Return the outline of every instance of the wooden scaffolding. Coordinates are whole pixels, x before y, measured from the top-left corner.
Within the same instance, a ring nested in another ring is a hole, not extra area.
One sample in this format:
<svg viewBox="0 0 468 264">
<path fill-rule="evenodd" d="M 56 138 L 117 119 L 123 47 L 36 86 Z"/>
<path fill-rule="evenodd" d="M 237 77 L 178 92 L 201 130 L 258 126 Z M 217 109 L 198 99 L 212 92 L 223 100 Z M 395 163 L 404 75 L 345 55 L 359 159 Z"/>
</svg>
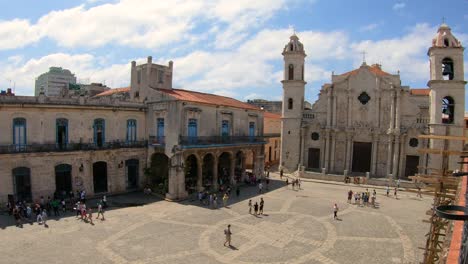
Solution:
<svg viewBox="0 0 468 264">
<path fill-rule="evenodd" d="M 425 248 L 420 248 L 424 250 L 424 264 L 429 264 L 442 263 L 444 252 L 444 245 L 446 245 L 446 240 L 451 228 L 450 221 L 437 216 L 435 212 L 435 208 L 442 205 L 453 205 L 456 201 L 459 187 L 460 179 L 453 176 L 453 171 L 449 170 L 449 156 L 466 156 L 465 152 L 449 150 L 449 142 L 459 143 L 463 146 L 463 141 L 468 141 L 468 138 L 459 136 L 438 135 L 431 134 L 427 135 L 420 135 L 419 139 L 436 140 L 443 140 L 443 146 L 441 149 L 427 148 L 421 148 L 417 151 L 424 154 L 441 155 L 441 164 L 439 168 L 420 166 L 420 171 L 424 171 L 424 173 L 409 177 L 417 184 L 424 183 L 426 187 L 425 192 L 433 194 L 434 198 L 432 206 L 426 213 L 430 219 L 423 221 L 430 224 L 430 230 L 426 235 L 427 239 Z"/>
</svg>

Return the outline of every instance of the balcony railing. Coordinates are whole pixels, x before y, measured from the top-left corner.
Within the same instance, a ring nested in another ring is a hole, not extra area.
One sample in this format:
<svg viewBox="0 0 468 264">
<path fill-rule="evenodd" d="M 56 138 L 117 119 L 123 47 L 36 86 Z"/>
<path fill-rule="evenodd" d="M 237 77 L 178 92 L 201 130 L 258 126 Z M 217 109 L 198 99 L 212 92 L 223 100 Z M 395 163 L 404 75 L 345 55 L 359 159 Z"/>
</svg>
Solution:
<svg viewBox="0 0 468 264">
<path fill-rule="evenodd" d="M 94 143 L 79 143 L 57 144 L 40 144 L 18 145 L 0 145 L 0 154 L 23 153 L 48 152 L 62 152 L 75 151 L 98 150 L 103 150 L 125 148 L 143 148 L 147 146 L 148 142 L 146 141 L 111 141 L 99 145 Z"/>
<path fill-rule="evenodd" d="M 184 136 L 186 137 L 180 137 L 179 144 L 183 146 L 196 145 L 229 145 L 250 144 L 261 144 L 265 143 L 265 138 L 262 136 L 208 136 L 194 137 L 190 137 Z"/>
<path fill-rule="evenodd" d="M 149 136 L 149 144 L 154 145 L 166 146 L 165 145 L 165 137 L 163 136 Z"/>
</svg>

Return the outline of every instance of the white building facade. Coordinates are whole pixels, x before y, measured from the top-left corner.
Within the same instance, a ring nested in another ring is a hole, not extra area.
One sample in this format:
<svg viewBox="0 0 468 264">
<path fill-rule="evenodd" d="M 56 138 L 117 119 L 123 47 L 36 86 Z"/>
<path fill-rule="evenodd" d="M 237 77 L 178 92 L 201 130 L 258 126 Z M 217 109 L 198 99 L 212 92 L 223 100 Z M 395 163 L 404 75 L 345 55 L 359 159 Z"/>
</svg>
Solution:
<svg viewBox="0 0 468 264">
<path fill-rule="evenodd" d="M 368 173 L 373 177 L 406 178 L 436 162 L 438 158 L 417 152 L 418 148 L 430 145 L 427 140 L 418 139 L 418 135 L 431 132 L 442 133 L 448 127 L 451 135 L 462 135 L 462 129 L 464 108 L 463 49 L 460 42 L 452 35 L 449 27 L 444 24 L 440 27 L 429 51 L 431 79 L 428 84 L 429 88 L 415 89 L 402 85 L 399 74 L 391 74 L 382 70 L 379 64 L 368 65 L 364 62 L 358 69 L 339 75 L 333 74 L 331 82 L 322 86 L 317 100 L 309 110 L 304 110 L 303 103 L 305 82 L 302 74 L 305 56 L 304 47 L 294 35 L 283 51 L 285 67 L 283 102 L 281 165 L 285 170 L 294 171 L 303 165 L 306 169 L 335 174 L 351 174 L 364 175 Z M 462 144 L 450 148 L 460 149 Z"/>
<path fill-rule="evenodd" d="M 70 70 L 59 67 L 50 67 L 48 72 L 42 74 L 36 78 L 35 85 L 35 96 L 38 96 L 42 92 L 47 96 L 59 96 L 64 88 L 68 88 L 69 84 L 76 84 L 76 79 L 75 75 L 70 72 Z"/>
</svg>

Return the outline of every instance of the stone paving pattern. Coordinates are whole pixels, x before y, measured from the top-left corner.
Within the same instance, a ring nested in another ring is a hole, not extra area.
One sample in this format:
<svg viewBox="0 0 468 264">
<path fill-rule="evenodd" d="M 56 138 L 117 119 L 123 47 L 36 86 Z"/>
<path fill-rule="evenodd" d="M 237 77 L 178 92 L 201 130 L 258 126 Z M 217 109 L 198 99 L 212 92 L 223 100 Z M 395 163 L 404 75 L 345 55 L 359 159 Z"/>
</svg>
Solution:
<svg viewBox="0 0 468 264">
<path fill-rule="evenodd" d="M 383 189 L 376 189 L 379 208 L 361 207 L 347 203 L 347 192 L 350 188 L 354 191 L 365 191 L 363 187 L 326 184 L 303 180 L 300 192 L 285 187 L 283 182 L 272 180 L 272 191 L 258 196 L 256 187 L 241 187 L 241 197 L 231 197 L 229 208 L 209 209 L 192 200 L 179 203 L 158 201 L 142 206 L 122 208 L 106 211 L 106 221 L 95 220 L 95 226 L 79 221 L 73 216 L 48 221 L 49 227 L 25 224 L 23 228 L 14 227 L 11 217 L 0 215 L 1 230 L 0 250 L 2 263 L 174 263 L 346 263 L 420 263 L 423 252 L 417 247 L 424 247 L 428 225 L 421 222 L 426 218 L 425 211 L 430 207 L 431 197 L 417 199 L 414 193 L 399 192 L 400 199 L 385 197 Z M 248 214 L 248 198 L 258 202 L 261 195 L 265 200 L 265 215 L 256 217 Z M 223 247 L 224 237 L 223 231 L 227 224 L 232 224 L 233 248 Z M 333 220 L 332 208 L 335 201 L 340 206 L 339 217 L 341 221 Z"/>
</svg>

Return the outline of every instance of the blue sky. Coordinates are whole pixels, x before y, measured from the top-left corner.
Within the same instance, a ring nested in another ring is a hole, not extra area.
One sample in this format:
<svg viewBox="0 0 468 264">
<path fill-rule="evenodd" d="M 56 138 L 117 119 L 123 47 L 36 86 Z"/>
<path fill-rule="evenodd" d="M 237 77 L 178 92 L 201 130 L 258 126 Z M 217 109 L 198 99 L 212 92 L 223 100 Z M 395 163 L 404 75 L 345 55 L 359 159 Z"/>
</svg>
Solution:
<svg viewBox="0 0 468 264">
<path fill-rule="evenodd" d="M 83 82 L 104 82 L 111 87 L 128 86 L 130 61 L 143 62 L 148 55 L 153 56 L 153 61 L 166 64 L 170 60 L 174 61 L 174 87 L 232 96 L 241 100 L 260 98 L 275 100 L 281 99 L 282 56 L 281 52 L 294 28 L 306 48 L 306 99 L 313 101 L 323 83 L 329 82 L 332 71 L 339 73 L 348 71 L 359 66 L 362 61 L 361 51 L 366 50 L 368 63 L 380 63 L 385 71 L 395 73 L 400 70 L 403 84 L 416 88 L 425 88 L 428 80 L 429 68 L 427 50 L 443 18 L 464 46 L 468 45 L 468 0 L 446 1 L 425 0 L 395 1 L 356 0 L 352 1 L 322 0 L 183 0 L 165 1 L 143 0 L 97 0 L 77 1 L 41 0 L 39 5 L 35 0 L 22 0 L 10 1 L 0 0 L 0 89 L 6 89 L 12 82 L 18 95 L 33 95 L 34 78 L 52 66 L 60 66 L 70 69 Z M 468 64 L 465 56 L 465 70 Z"/>
</svg>

